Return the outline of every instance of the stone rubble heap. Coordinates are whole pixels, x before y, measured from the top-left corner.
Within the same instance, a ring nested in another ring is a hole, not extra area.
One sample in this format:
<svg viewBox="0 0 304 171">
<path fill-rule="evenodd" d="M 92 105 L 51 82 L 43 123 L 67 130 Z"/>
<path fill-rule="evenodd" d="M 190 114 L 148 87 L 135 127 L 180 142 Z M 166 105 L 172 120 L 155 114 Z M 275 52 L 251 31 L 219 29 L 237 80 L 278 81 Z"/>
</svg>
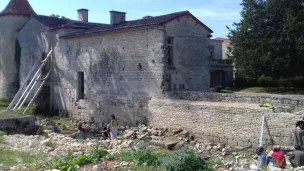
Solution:
<svg viewBox="0 0 304 171">
<path fill-rule="evenodd" d="M 215 168 L 220 169 L 224 167 L 231 171 L 237 171 L 256 170 L 250 166 L 253 164 L 251 153 L 247 151 L 242 152 L 238 152 L 237 149 L 217 143 L 213 143 L 207 140 L 196 140 L 188 131 L 181 129 L 174 129 L 170 130 L 166 128 L 156 128 L 148 127 L 144 125 L 141 125 L 137 127 L 119 126 L 119 136 L 117 141 L 96 139 L 76 140 L 61 134 L 50 133 L 50 130 L 45 130 L 46 136 L 34 135 L 36 136 L 14 135 L 5 136 L 6 143 L 5 146 L 10 149 L 34 153 L 34 154 L 45 153 L 50 158 L 67 155 L 70 151 L 74 155 L 83 155 L 88 153 L 95 147 L 110 149 L 109 150 L 111 154 L 119 153 L 120 149 L 130 149 L 144 142 L 148 142 L 154 147 L 160 147 L 172 150 L 187 148 L 193 150 L 197 153 L 203 155 L 208 155 L 222 162 L 213 166 Z M 250 155 L 248 157 L 244 154 Z"/>
</svg>

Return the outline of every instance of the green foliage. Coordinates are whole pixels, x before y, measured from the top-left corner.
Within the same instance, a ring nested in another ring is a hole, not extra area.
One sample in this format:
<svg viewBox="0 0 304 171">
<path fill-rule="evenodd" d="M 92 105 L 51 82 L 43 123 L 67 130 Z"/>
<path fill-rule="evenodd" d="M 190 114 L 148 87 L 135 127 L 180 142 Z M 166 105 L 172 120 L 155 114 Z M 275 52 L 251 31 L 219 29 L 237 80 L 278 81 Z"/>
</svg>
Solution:
<svg viewBox="0 0 304 171">
<path fill-rule="evenodd" d="M 296 76 L 298 77 L 294 77 L 291 82 L 292 82 L 293 87 L 299 88 L 303 88 L 304 86 L 304 77 L 300 76 Z"/>
<path fill-rule="evenodd" d="M 292 87 L 292 81 L 291 83 L 290 79 L 286 78 L 280 78 L 278 81 L 278 86 L 281 87 Z"/>
<path fill-rule="evenodd" d="M 33 169 L 37 169 L 42 168 L 45 164 L 45 168 L 48 169 L 58 169 L 62 171 L 78 171 L 80 166 L 90 164 L 96 164 L 101 160 L 104 158 L 106 158 L 109 154 L 106 150 L 95 148 L 94 150 L 89 153 L 89 154 L 76 157 L 74 157 L 71 153 L 64 157 L 60 157 L 52 159 L 52 160 L 47 162 L 44 164 L 39 163 L 33 166 Z"/>
<path fill-rule="evenodd" d="M 61 16 L 56 14 L 52 14 L 52 15 L 49 16 L 51 17 L 63 19 L 69 20 L 70 19 L 64 16 Z"/>
<path fill-rule="evenodd" d="M 137 149 L 133 149 L 130 151 L 122 151 L 121 154 L 121 160 L 124 161 L 131 161 L 137 166 L 156 166 L 160 165 L 159 155 L 153 150 L 151 148 L 145 147 L 141 147 Z"/>
<path fill-rule="evenodd" d="M 132 161 L 136 165 L 132 169 L 126 168 L 129 170 L 139 170 L 144 168 L 148 170 L 152 170 L 173 171 L 186 171 L 184 170 L 193 171 L 211 171 L 213 170 L 210 166 L 209 162 L 206 161 L 198 156 L 190 150 L 182 150 L 172 153 L 165 154 L 157 153 L 156 151 L 146 147 L 141 147 L 141 148 L 130 150 L 132 151 L 121 151 L 121 161 Z"/>
<path fill-rule="evenodd" d="M 17 165 L 19 163 L 28 164 L 36 162 L 40 160 L 43 160 L 45 156 L 41 155 L 35 155 L 24 152 L 14 151 L 3 148 L 0 148 L 0 163 L 4 165 L 5 166 L 9 167 Z"/>
<path fill-rule="evenodd" d="M 0 144 L 5 144 L 6 143 L 6 139 L 5 139 L 4 135 L 7 135 L 6 132 L 0 131 Z"/>
<path fill-rule="evenodd" d="M 226 89 L 221 90 L 221 93 L 233 93 L 232 89 L 229 87 L 224 88 Z"/>
<path fill-rule="evenodd" d="M 274 80 L 273 81 L 272 77 L 261 75 L 263 76 L 259 77 L 257 81 L 259 86 L 264 87 L 271 87 L 275 85 Z"/>
<path fill-rule="evenodd" d="M 10 101 L 9 99 L 0 99 L 0 106 L 3 107 L 7 107 L 9 105 Z"/>
<path fill-rule="evenodd" d="M 189 150 L 182 150 L 175 152 L 167 161 L 163 163 L 164 169 L 167 171 L 209 171 L 213 170 L 210 166 L 210 164 L 203 159 L 196 155 L 196 154 Z"/>
<path fill-rule="evenodd" d="M 226 87 L 225 90 L 232 91 L 232 88 L 228 87 Z"/>
<path fill-rule="evenodd" d="M 27 115 L 37 115 L 38 106 L 37 105 L 33 105 L 31 106 L 30 106 L 26 112 Z"/>
<path fill-rule="evenodd" d="M 299 76 L 297 75 L 304 76 L 304 68 L 302 65 L 304 62 L 304 29 L 304 7 L 298 4 L 299 0 L 243 0 L 241 4 L 243 8 L 241 12 L 241 19 L 239 23 L 234 23 L 233 28 L 228 28 L 230 32 L 228 36 L 232 41 L 232 45 L 230 49 L 232 53 L 230 57 L 237 66 L 239 74 L 247 79 L 251 78 L 255 79 L 262 75 L 270 76 L 275 80 L 281 77 L 285 78 Z"/>
<path fill-rule="evenodd" d="M 214 86 L 214 91 L 218 93 L 220 93 L 223 88 L 222 86 L 216 86 L 215 88 Z"/>
<path fill-rule="evenodd" d="M 210 88 L 211 93 L 212 92 L 215 92 L 215 89 L 214 88 Z"/>
</svg>

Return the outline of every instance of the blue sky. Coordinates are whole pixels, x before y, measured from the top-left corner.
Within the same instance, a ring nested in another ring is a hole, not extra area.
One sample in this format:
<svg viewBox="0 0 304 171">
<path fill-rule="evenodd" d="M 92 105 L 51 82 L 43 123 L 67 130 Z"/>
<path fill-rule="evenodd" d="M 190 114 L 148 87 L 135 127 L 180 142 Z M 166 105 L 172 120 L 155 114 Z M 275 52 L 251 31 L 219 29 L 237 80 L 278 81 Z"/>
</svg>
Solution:
<svg viewBox="0 0 304 171">
<path fill-rule="evenodd" d="M 89 9 L 89 21 L 96 22 L 109 23 L 109 11 L 112 10 L 127 12 L 127 20 L 139 19 L 147 15 L 155 16 L 174 12 L 188 10 L 210 28 L 214 31 L 213 38 L 218 37 L 226 37 L 228 32 L 225 25 L 231 26 L 233 22 L 238 22 L 240 18 L 239 14 L 241 10 L 240 4 L 242 0 L 28 0 L 36 12 L 37 14 L 46 15 L 56 14 L 65 16 L 71 19 L 77 19 L 77 14 L 76 9 L 85 8 Z M 0 0 L 0 7 L 2 11 L 9 1 L 9 0 Z"/>
</svg>

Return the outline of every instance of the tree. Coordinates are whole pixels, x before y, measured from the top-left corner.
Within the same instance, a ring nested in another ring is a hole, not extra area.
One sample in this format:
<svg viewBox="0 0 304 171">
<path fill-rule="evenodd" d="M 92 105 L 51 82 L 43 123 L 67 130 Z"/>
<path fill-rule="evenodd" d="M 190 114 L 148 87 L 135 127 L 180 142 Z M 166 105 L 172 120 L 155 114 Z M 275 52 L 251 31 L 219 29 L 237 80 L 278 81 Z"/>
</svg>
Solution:
<svg viewBox="0 0 304 171">
<path fill-rule="evenodd" d="M 52 14 L 52 15 L 49 16 L 51 17 L 60 18 L 61 19 L 65 19 L 69 20 L 70 19 L 64 16 L 61 16 L 56 14 Z"/>
<path fill-rule="evenodd" d="M 232 41 L 232 48 L 229 48 L 232 52 L 231 58 L 237 66 L 241 75 L 242 76 L 248 79 L 255 79 L 262 75 L 270 76 L 276 79 L 283 77 L 304 76 L 304 55 L 304 7 L 300 5 L 297 0 L 243 0 L 242 4 L 243 8 L 241 12 L 241 16 L 242 18 L 239 23 L 233 23 L 234 29 L 228 28 L 230 32 L 228 36 Z"/>
</svg>

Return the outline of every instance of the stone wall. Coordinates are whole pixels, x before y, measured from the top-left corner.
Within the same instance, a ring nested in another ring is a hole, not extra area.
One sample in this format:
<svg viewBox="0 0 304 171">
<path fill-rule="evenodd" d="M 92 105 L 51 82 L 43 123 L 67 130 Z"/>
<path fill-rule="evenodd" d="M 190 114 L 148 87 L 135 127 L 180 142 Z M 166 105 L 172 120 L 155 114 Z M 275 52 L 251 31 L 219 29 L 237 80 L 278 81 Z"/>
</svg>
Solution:
<svg viewBox="0 0 304 171">
<path fill-rule="evenodd" d="M 262 115 L 264 114 L 266 118 L 266 125 L 264 131 L 264 145 L 268 146 L 273 144 L 278 145 L 293 145 L 292 132 L 295 127 L 296 120 L 301 119 L 303 116 L 287 113 L 274 113 L 268 109 L 259 107 L 255 104 L 216 102 L 208 102 L 176 100 L 170 100 L 165 100 L 150 101 L 149 105 L 150 116 L 149 117 L 149 124 L 154 127 L 183 128 L 191 132 L 198 139 L 206 138 L 212 141 L 217 142 L 226 143 L 233 146 L 248 147 L 250 146 L 254 148 L 258 146 L 262 119 Z"/>
<path fill-rule="evenodd" d="M 149 124 L 156 127 L 160 127 L 177 128 L 181 127 L 190 131 L 198 138 L 207 138 L 216 142 L 220 142 L 227 143 L 234 146 L 240 146 L 245 147 L 249 146 L 256 147 L 258 144 L 260 134 L 262 115 L 265 115 L 266 121 L 264 132 L 264 144 L 271 145 L 271 144 L 284 145 L 293 145 L 293 131 L 296 121 L 302 119 L 302 115 L 304 104 L 304 100 L 303 96 L 297 95 L 282 95 L 260 94 L 225 94 L 196 92 L 170 92 L 164 96 L 160 96 L 149 102 Z M 275 111 L 262 107 L 258 106 L 265 103 L 271 103 L 275 107 Z"/>
<path fill-rule="evenodd" d="M 7 16 L 2 16 L 0 19 L 0 74 L 0 98 L 13 98 L 18 89 L 19 84 L 18 73 L 18 69 L 17 65 L 19 59 L 15 59 L 15 50 L 18 31 L 25 24 L 28 19 L 27 17 Z M 21 57 L 16 57 L 19 58 Z"/>
<path fill-rule="evenodd" d="M 148 28 L 136 30 L 116 32 L 72 39 L 59 39 L 55 48 L 54 71 L 52 80 L 54 81 L 52 99 L 58 109 L 66 109 L 70 112 L 73 119 L 78 120 L 89 121 L 93 119 L 97 124 L 103 124 L 109 121 L 111 113 L 115 113 L 122 122 L 134 122 L 143 118 L 143 115 L 147 113 L 144 109 L 149 99 L 152 96 L 150 92 L 161 92 L 160 86 L 163 79 L 164 56 L 162 48 L 163 48 L 164 37 L 163 32 L 155 28 Z M 77 72 L 84 72 L 84 84 L 85 98 L 80 100 L 76 98 L 77 88 Z"/>
<path fill-rule="evenodd" d="M 8 118 L 0 119 L 0 131 L 3 131 L 8 133 L 9 134 L 21 133 L 30 134 L 31 131 L 34 125 L 35 119 L 35 117 L 31 116 L 23 116 L 25 117 L 20 117 Z"/>
<path fill-rule="evenodd" d="M 194 101 L 200 101 L 223 102 L 231 102 L 244 103 L 263 104 L 268 103 L 272 104 L 275 109 L 276 112 L 295 112 L 304 111 L 304 96 L 298 95 L 285 95 L 263 94 L 256 94 L 238 93 L 228 94 L 220 93 L 200 92 L 170 92 L 167 96 L 171 99 L 180 99 Z"/>
<path fill-rule="evenodd" d="M 209 59 L 210 53 L 208 48 L 210 39 L 208 37 L 209 33 L 208 30 L 203 27 L 190 17 L 185 16 L 173 21 L 172 21 L 165 25 L 166 31 L 168 37 L 173 37 L 173 66 L 169 68 L 167 72 L 171 77 L 171 90 L 192 91 L 208 91 L 210 87 L 210 74 Z M 180 86 L 184 84 L 184 88 Z"/>
</svg>

